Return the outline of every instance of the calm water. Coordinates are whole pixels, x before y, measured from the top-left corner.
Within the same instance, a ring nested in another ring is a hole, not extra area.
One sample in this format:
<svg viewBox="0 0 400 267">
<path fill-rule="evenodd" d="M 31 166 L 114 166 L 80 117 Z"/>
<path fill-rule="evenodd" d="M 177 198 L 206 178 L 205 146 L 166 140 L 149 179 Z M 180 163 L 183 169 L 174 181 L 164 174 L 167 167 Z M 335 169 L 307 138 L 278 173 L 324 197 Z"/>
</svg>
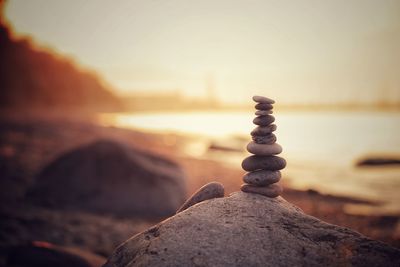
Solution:
<svg viewBox="0 0 400 267">
<path fill-rule="evenodd" d="M 353 165 L 358 158 L 368 155 L 386 154 L 400 155 L 400 113 L 365 112 L 279 112 L 275 115 L 278 128 L 276 132 L 278 143 L 282 145 L 284 150 L 282 154 L 288 161 L 288 165 L 284 172 L 285 180 L 290 182 L 291 186 L 301 189 L 313 188 L 321 192 L 366 198 L 386 202 L 378 211 L 400 213 L 400 167 L 382 168 L 357 168 Z M 254 116 L 252 111 L 242 112 L 200 112 L 178 113 L 124 114 L 105 114 L 99 119 L 103 124 L 166 133 L 178 133 L 193 136 L 192 140 L 183 148 L 186 153 L 196 157 L 209 158 L 223 161 L 228 164 L 235 164 L 239 166 L 242 159 L 246 156 L 246 152 L 209 152 L 207 149 L 212 142 L 241 148 L 251 139 L 249 133 L 254 127 L 252 120 Z M 364 212 L 372 212 L 370 208 Z"/>
</svg>

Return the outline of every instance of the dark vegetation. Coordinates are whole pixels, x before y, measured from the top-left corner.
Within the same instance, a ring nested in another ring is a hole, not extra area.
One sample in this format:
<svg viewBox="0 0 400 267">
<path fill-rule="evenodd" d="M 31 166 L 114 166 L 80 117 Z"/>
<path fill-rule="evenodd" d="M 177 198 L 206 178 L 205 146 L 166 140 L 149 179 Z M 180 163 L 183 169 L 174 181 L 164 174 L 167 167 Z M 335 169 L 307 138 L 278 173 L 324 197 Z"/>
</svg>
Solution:
<svg viewBox="0 0 400 267">
<path fill-rule="evenodd" d="M 109 92 L 104 84 L 95 73 L 80 69 L 74 64 L 72 60 L 61 57 L 42 49 L 37 48 L 29 38 L 18 39 L 13 36 L 9 28 L 4 24 L 0 17 L 0 105 L 1 109 L 39 109 L 52 108 L 61 109 L 65 108 L 92 111 L 111 111 L 121 108 L 121 101 Z"/>
</svg>

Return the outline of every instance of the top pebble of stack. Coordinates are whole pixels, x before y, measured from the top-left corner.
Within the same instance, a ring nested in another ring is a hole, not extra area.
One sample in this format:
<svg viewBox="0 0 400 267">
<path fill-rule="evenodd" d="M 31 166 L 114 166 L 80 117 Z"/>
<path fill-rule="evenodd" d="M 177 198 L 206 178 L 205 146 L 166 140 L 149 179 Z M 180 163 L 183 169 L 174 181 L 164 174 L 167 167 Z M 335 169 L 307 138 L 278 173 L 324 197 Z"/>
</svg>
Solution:
<svg viewBox="0 0 400 267">
<path fill-rule="evenodd" d="M 274 104 L 275 102 L 275 101 L 266 97 L 262 96 L 256 96 L 258 95 L 252 97 L 253 101 L 258 102 L 256 103 L 267 104 Z"/>
</svg>

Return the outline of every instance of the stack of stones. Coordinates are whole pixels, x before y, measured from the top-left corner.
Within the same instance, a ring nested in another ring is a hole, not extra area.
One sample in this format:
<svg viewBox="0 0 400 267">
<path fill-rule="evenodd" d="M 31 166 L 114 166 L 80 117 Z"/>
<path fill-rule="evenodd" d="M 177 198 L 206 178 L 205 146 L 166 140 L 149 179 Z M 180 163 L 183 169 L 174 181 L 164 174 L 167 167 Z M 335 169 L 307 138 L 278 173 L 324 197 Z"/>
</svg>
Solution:
<svg viewBox="0 0 400 267">
<path fill-rule="evenodd" d="M 254 107 L 258 110 L 254 114 L 258 116 L 252 121 L 257 126 L 251 133 L 253 141 L 247 145 L 247 151 L 254 154 L 244 159 L 242 163 L 242 168 L 249 173 L 244 174 L 243 180 L 245 183 L 241 188 L 242 192 L 254 193 L 273 198 L 279 196 L 282 192 L 282 187 L 278 183 L 281 178 L 281 174 L 280 170 L 286 166 L 286 162 L 283 158 L 276 156 L 282 152 L 282 147 L 276 143 L 276 137 L 273 132 L 277 129 L 276 124 L 271 124 L 276 120 L 272 115 L 273 104 L 276 102 L 271 99 L 261 96 L 254 96 L 253 100 L 257 103 Z"/>
</svg>

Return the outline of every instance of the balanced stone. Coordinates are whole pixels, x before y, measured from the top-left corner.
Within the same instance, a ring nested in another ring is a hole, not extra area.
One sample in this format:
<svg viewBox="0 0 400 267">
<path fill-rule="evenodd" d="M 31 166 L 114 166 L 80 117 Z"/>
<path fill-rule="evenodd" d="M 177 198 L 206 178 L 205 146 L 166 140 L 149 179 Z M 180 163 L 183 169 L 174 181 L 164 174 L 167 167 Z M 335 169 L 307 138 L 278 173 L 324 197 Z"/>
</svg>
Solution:
<svg viewBox="0 0 400 267">
<path fill-rule="evenodd" d="M 253 155 L 246 158 L 242 161 L 242 168 L 246 171 L 254 171 L 262 169 L 274 171 L 275 170 L 279 170 L 283 169 L 286 165 L 286 160 L 278 156 L 261 156 Z"/>
<path fill-rule="evenodd" d="M 260 126 L 266 126 L 270 124 L 275 121 L 275 117 L 274 117 L 270 115 L 265 115 L 267 116 L 256 116 L 258 117 L 254 118 L 253 123 Z"/>
<path fill-rule="evenodd" d="M 243 176 L 243 180 L 246 184 L 242 185 L 241 189 L 243 192 L 259 194 L 272 198 L 279 196 L 282 192 L 282 187 L 278 183 L 281 178 L 281 174 L 280 170 L 286 166 L 286 160 L 275 155 L 282 153 L 282 147 L 276 143 L 277 138 L 273 133 L 277 128 L 276 124 L 271 124 L 275 121 L 275 117 L 269 114 L 273 113 L 272 109 L 275 102 L 271 99 L 260 96 L 254 96 L 253 100 L 258 103 L 254 107 L 258 110 L 254 113 L 257 117 L 253 118 L 253 123 L 258 125 L 251 133 L 253 141 L 247 145 L 247 151 L 253 154 L 242 161 L 242 167 L 247 173 Z"/>
<path fill-rule="evenodd" d="M 278 182 L 281 178 L 281 173 L 282 172 L 278 171 L 261 170 L 259 171 L 250 172 L 245 175 L 244 174 L 243 180 L 244 182 L 252 185 L 263 186 L 269 185 Z"/>
<path fill-rule="evenodd" d="M 262 144 L 271 144 L 275 143 L 277 139 L 275 135 L 272 133 L 262 136 L 258 136 L 256 135 L 252 136 L 252 138 L 255 143 Z"/>
<path fill-rule="evenodd" d="M 260 116 L 268 115 L 273 113 L 273 111 L 271 110 L 257 110 L 255 113 L 255 115 Z"/>
<path fill-rule="evenodd" d="M 273 109 L 273 105 L 264 103 L 259 103 L 255 105 L 255 108 L 258 110 L 269 110 Z"/>
<path fill-rule="evenodd" d="M 276 183 L 268 186 L 263 187 L 255 186 L 247 184 L 243 184 L 240 189 L 244 192 L 250 193 L 254 193 L 266 196 L 272 198 L 278 197 L 283 191 L 283 190 L 282 186 Z"/>
<path fill-rule="evenodd" d="M 258 95 L 252 97 L 253 101 L 257 102 L 258 103 L 273 104 L 275 103 L 275 101 L 266 97 L 262 96 L 256 96 Z"/>
<path fill-rule="evenodd" d="M 282 147 L 278 144 L 277 143 L 271 144 L 258 144 L 254 142 L 250 142 L 247 146 L 247 151 L 253 154 L 262 156 L 266 156 L 280 154 L 282 151 Z"/>
<path fill-rule="evenodd" d="M 254 129 L 251 133 L 252 136 L 264 136 L 273 132 L 277 129 L 277 126 L 275 124 L 271 124 L 269 125 L 263 126 L 259 126 Z"/>
</svg>

